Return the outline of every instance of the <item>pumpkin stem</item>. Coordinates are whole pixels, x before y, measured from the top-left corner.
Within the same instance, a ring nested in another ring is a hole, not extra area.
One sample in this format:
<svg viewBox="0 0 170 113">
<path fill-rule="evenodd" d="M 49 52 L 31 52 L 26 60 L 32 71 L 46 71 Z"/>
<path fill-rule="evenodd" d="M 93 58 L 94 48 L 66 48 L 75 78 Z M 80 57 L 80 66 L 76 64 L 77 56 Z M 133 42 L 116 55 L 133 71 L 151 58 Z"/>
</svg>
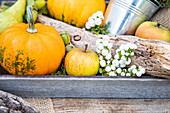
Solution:
<svg viewBox="0 0 170 113">
<path fill-rule="evenodd" d="M 28 27 L 27 32 L 32 33 L 37 33 L 37 29 L 35 29 L 34 24 L 33 18 L 32 9 L 30 6 L 27 6 L 27 12 L 28 16 L 29 28 Z"/>
<path fill-rule="evenodd" d="M 85 44 L 85 51 L 84 51 L 86 54 L 87 50 L 88 44 Z"/>
</svg>

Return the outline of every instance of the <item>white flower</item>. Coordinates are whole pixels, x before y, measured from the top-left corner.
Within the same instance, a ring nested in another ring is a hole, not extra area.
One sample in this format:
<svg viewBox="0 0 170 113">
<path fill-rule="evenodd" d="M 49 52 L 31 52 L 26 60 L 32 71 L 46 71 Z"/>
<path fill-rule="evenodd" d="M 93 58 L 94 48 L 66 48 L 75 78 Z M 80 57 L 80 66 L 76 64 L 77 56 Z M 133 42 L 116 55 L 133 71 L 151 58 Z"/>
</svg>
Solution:
<svg viewBox="0 0 170 113">
<path fill-rule="evenodd" d="M 123 72 L 127 72 L 127 69 L 123 69 Z"/>
<path fill-rule="evenodd" d="M 119 59 L 119 54 L 117 54 L 113 57 L 116 59 Z"/>
<path fill-rule="evenodd" d="M 119 60 L 119 64 L 121 65 L 125 63 L 125 61 L 121 60 Z"/>
<path fill-rule="evenodd" d="M 103 39 L 99 39 L 96 41 L 96 45 L 102 44 L 100 43 L 104 40 Z"/>
<path fill-rule="evenodd" d="M 114 65 L 116 67 L 120 66 L 119 65 L 119 61 L 115 59 L 112 61 L 112 65 Z"/>
<path fill-rule="evenodd" d="M 110 72 L 109 75 L 110 76 L 116 76 L 118 75 L 114 72 Z"/>
<path fill-rule="evenodd" d="M 121 76 L 125 76 L 125 73 L 123 72 L 121 72 Z"/>
<path fill-rule="evenodd" d="M 103 41 L 103 46 L 108 46 L 109 44 L 110 43 L 106 40 Z"/>
<path fill-rule="evenodd" d="M 101 60 L 100 63 L 101 67 L 105 67 L 106 65 L 106 64 L 105 60 Z"/>
<path fill-rule="evenodd" d="M 93 19 L 95 20 L 97 17 L 96 13 L 95 13 L 91 16 L 92 18 Z"/>
<path fill-rule="evenodd" d="M 146 68 L 141 68 L 140 71 L 143 75 L 144 74 L 146 70 L 144 69 Z"/>
<path fill-rule="evenodd" d="M 122 56 L 125 55 L 125 51 L 123 50 L 121 50 L 121 54 Z"/>
<path fill-rule="evenodd" d="M 103 12 L 99 11 L 97 11 L 96 14 L 100 19 L 104 19 Z"/>
<path fill-rule="evenodd" d="M 103 44 L 100 43 L 98 46 L 99 51 L 100 50 L 103 50 L 104 49 Z"/>
<path fill-rule="evenodd" d="M 106 57 L 107 61 L 109 59 L 111 59 L 112 55 L 111 54 L 107 54 Z"/>
<path fill-rule="evenodd" d="M 99 57 L 99 60 L 103 60 L 103 56 L 101 54 Z"/>
<path fill-rule="evenodd" d="M 87 21 L 85 25 L 86 29 L 90 29 L 91 27 L 90 28 L 90 23 L 88 22 Z"/>
<path fill-rule="evenodd" d="M 90 26 L 90 27 L 94 27 L 95 25 L 95 21 L 92 19 L 88 21 Z"/>
<path fill-rule="evenodd" d="M 113 65 L 111 65 L 111 69 L 114 70 L 117 68 Z"/>
<path fill-rule="evenodd" d="M 97 53 L 101 53 L 101 49 L 100 51 L 97 47 L 96 51 Z"/>
<path fill-rule="evenodd" d="M 122 55 L 121 60 L 125 62 L 126 60 L 125 56 L 123 56 Z"/>
<path fill-rule="evenodd" d="M 106 55 L 110 52 L 108 50 L 104 49 L 102 51 L 102 55 L 104 56 L 108 56 Z"/>
<path fill-rule="evenodd" d="M 126 52 L 129 48 L 129 44 L 126 44 L 124 48 L 125 51 L 126 49 Z"/>
<path fill-rule="evenodd" d="M 132 73 L 135 74 L 137 73 L 137 69 L 132 69 Z"/>
<path fill-rule="evenodd" d="M 122 50 L 118 49 L 117 48 L 116 53 L 117 53 Z"/>
<path fill-rule="evenodd" d="M 137 49 L 137 46 L 134 44 L 132 44 L 131 48 L 133 49 Z"/>
<path fill-rule="evenodd" d="M 125 46 L 126 45 L 122 45 L 118 48 L 121 50 L 124 50 Z"/>
<path fill-rule="evenodd" d="M 142 74 L 139 70 L 136 74 L 137 77 L 141 77 Z"/>
<path fill-rule="evenodd" d="M 134 56 L 134 52 L 131 52 L 131 56 Z"/>
<path fill-rule="evenodd" d="M 111 49 L 112 48 L 112 44 L 110 43 L 108 43 L 108 48 Z"/>
<path fill-rule="evenodd" d="M 129 60 L 124 63 L 127 65 L 129 65 L 131 63 L 131 59 L 129 58 L 127 59 Z"/>
<path fill-rule="evenodd" d="M 120 64 L 121 69 L 122 68 L 126 67 L 126 65 L 124 64 Z"/>
<path fill-rule="evenodd" d="M 133 68 L 128 68 L 129 73 L 132 69 Z"/>
<path fill-rule="evenodd" d="M 115 71 L 119 74 L 122 72 L 121 68 L 119 68 Z"/>
<path fill-rule="evenodd" d="M 109 65 L 111 61 L 109 60 L 107 60 L 107 64 Z"/>
<path fill-rule="evenodd" d="M 82 28 L 82 30 L 85 30 L 85 28 Z"/>
<path fill-rule="evenodd" d="M 91 16 L 90 18 L 89 16 L 88 21 L 90 21 L 94 20 Z"/>
<path fill-rule="evenodd" d="M 136 67 L 137 66 L 133 65 L 129 68 L 135 69 Z"/>
<path fill-rule="evenodd" d="M 111 71 L 111 67 L 109 66 L 108 65 L 105 69 L 106 72 L 110 72 Z"/>
<path fill-rule="evenodd" d="M 95 21 L 96 26 L 97 25 L 101 25 L 102 24 L 102 20 L 100 18 L 96 18 Z"/>
<path fill-rule="evenodd" d="M 130 73 L 126 73 L 126 76 L 131 76 L 131 74 Z"/>
<path fill-rule="evenodd" d="M 110 40 L 110 39 L 107 35 L 103 35 L 102 37 L 104 41 L 105 40 L 109 42 Z"/>
<path fill-rule="evenodd" d="M 127 52 L 124 54 L 127 56 L 129 56 L 129 53 Z"/>
</svg>

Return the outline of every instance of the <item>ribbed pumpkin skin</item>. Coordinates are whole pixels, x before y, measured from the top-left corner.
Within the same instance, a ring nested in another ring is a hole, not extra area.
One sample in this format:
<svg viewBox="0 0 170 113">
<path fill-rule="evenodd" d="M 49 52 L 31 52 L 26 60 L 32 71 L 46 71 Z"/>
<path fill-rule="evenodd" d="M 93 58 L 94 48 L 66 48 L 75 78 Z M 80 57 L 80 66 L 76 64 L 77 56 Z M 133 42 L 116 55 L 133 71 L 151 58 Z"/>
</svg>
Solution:
<svg viewBox="0 0 170 113">
<path fill-rule="evenodd" d="M 60 35 L 53 27 L 45 25 L 39 24 L 35 24 L 35 28 L 39 31 L 37 33 L 33 33 L 33 34 L 26 32 L 28 25 L 27 25 L 23 23 L 19 23 L 21 24 L 16 24 L 6 29 L 0 36 L 0 44 L 1 52 L 0 56 L 1 60 L 1 64 L 9 73 L 17 75 L 42 75 L 51 73 L 55 71 L 59 66 L 65 54 L 65 46 L 61 36 Z"/>
<path fill-rule="evenodd" d="M 54 17 L 58 20 L 60 20 L 72 25 L 74 25 L 78 27 L 84 27 L 85 23 L 87 22 L 89 17 L 93 15 L 92 14 L 97 12 L 98 11 L 102 11 L 104 13 L 106 6 L 105 0 L 48 0 L 47 3 L 48 9 L 52 17 Z"/>
</svg>

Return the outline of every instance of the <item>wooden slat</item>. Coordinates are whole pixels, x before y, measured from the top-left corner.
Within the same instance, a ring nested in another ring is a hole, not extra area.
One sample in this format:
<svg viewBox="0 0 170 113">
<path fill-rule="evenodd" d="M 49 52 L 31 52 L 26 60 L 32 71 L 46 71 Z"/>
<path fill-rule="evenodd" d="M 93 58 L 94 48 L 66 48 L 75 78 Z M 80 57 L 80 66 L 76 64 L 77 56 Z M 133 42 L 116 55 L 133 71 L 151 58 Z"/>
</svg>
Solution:
<svg viewBox="0 0 170 113">
<path fill-rule="evenodd" d="M 170 98 L 170 80 L 163 79 L 139 78 L 122 78 L 100 77 L 59 77 L 55 76 L 35 77 L 29 78 L 31 77 L 4 76 L 0 76 L 0 90 L 2 90 L 24 97 L 33 97 L 58 98 L 70 97 L 77 98 Z"/>
</svg>

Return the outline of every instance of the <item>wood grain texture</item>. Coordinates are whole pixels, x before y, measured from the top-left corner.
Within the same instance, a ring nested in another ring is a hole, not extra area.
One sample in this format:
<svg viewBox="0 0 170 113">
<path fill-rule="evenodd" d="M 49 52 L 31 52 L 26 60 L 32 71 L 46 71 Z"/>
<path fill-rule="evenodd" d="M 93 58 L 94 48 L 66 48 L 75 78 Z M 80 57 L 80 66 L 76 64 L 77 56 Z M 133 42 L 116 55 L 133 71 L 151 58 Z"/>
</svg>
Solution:
<svg viewBox="0 0 170 113">
<path fill-rule="evenodd" d="M 74 99 L 70 98 L 72 99 L 52 99 L 53 103 L 53 106 L 56 112 L 57 113 L 169 113 L 170 111 L 170 99 Z"/>
<path fill-rule="evenodd" d="M 131 42 L 131 43 L 135 43 L 138 47 L 139 48 L 135 51 L 135 55 L 136 56 L 132 57 L 132 61 L 131 65 L 135 65 L 144 67 L 146 70 L 146 74 L 153 75 L 151 76 L 164 77 L 170 79 L 170 43 L 158 40 L 155 40 L 143 39 L 133 36 L 127 36 L 123 35 L 125 36 L 110 36 L 111 42 L 113 45 L 112 50 L 113 56 L 115 53 L 115 51 L 120 45 L 125 44 Z M 102 37 L 102 35 L 94 35 L 91 33 L 86 31 L 79 28 L 74 27 L 65 23 L 49 18 L 45 16 L 39 15 L 38 17 L 38 21 L 44 24 L 52 26 L 57 30 L 60 32 L 65 30 L 69 32 L 71 36 L 71 42 L 77 47 L 84 47 L 85 42 L 88 42 L 89 44 L 89 49 L 91 49 L 94 51 L 96 51 L 96 43 L 95 45 L 96 40 Z M 74 37 L 77 36 L 81 37 L 81 40 L 77 41 L 74 40 Z"/>
<path fill-rule="evenodd" d="M 163 79 L 137 78 L 128 78 L 106 77 L 74 77 L 62 77 L 54 76 L 50 77 L 49 75 L 46 79 L 46 77 L 33 77 L 7 76 L 2 76 L 4 75 L 0 76 L 0 90 L 4 90 L 4 91 L 12 93 L 22 97 L 51 98 L 63 98 L 67 97 L 74 98 L 170 98 L 170 80 Z"/>
</svg>

